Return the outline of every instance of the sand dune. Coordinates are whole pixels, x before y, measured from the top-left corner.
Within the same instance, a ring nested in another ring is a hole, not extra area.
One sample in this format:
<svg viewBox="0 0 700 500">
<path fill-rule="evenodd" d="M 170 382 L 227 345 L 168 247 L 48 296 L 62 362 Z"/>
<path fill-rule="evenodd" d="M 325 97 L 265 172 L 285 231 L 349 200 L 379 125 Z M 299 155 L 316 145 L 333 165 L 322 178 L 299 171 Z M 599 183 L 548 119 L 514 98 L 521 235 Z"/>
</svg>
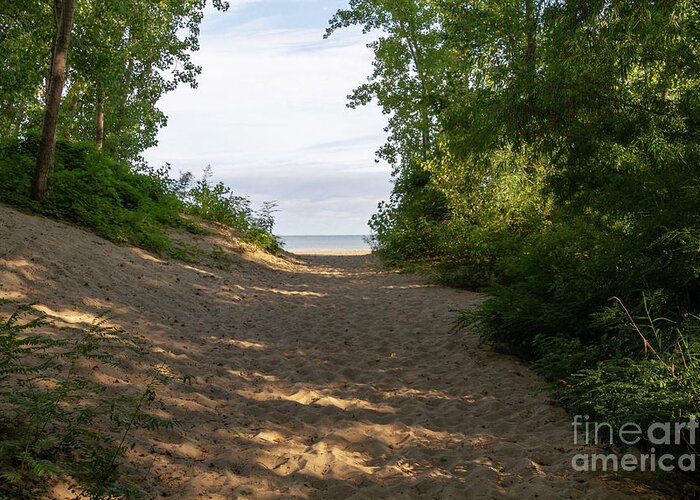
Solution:
<svg viewBox="0 0 700 500">
<path fill-rule="evenodd" d="M 372 255 L 308 255 L 277 258 L 249 252 L 236 258 L 230 272 L 156 258 L 138 249 L 117 246 L 78 229 L 0 207 L 0 297 L 39 303 L 48 314 L 65 323 L 84 323 L 106 307 L 114 313 L 114 323 L 133 333 L 150 353 L 149 360 L 132 362 L 129 372 L 109 375 L 127 384 L 143 385 L 148 364 L 165 363 L 173 372 L 192 376 L 192 384 L 174 382 L 158 392 L 162 413 L 182 421 L 182 431 L 156 434 L 140 431 L 129 471 L 149 497 L 226 499 L 235 498 L 623 498 L 645 492 L 641 485 L 572 471 L 569 463 L 577 448 L 573 445 L 569 416 L 549 401 L 541 380 L 519 362 L 479 346 L 477 338 L 449 334 L 454 308 L 471 308 L 482 300 L 478 294 L 433 286 L 416 277 L 383 271 Z"/>
</svg>

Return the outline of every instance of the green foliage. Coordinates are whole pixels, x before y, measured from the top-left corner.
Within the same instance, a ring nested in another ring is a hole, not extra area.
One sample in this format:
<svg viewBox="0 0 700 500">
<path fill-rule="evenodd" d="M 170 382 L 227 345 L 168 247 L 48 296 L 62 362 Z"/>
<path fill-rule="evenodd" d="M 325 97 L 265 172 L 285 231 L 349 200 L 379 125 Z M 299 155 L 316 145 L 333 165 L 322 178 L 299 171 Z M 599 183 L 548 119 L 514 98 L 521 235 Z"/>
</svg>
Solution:
<svg viewBox="0 0 700 500">
<path fill-rule="evenodd" d="M 141 0 L 83 0 L 76 3 L 69 55 L 69 68 L 60 116 L 59 137 L 76 141 L 95 141 L 98 111 L 104 117 L 104 148 L 111 156 L 123 161 L 142 162 L 141 153 L 156 144 L 157 133 L 167 122 L 167 118 L 157 107 L 158 100 L 181 84 L 196 87 L 201 68 L 192 62 L 191 54 L 199 49 L 199 32 L 207 0 L 164 0 L 157 2 L 145 2 Z M 53 2 L 34 0 L 0 0 L 0 50 L 3 55 L 1 65 L 3 77 L 0 86 L 0 139 L 14 139 L 37 131 L 41 125 L 47 80 L 51 62 L 51 47 L 56 35 L 56 16 L 52 8 Z M 212 4 L 217 10 L 228 10 L 228 2 L 213 0 Z"/>
<path fill-rule="evenodd" d="M 17 305 L 9 317 L 0 316 L 0 455 L 0 494 L 20 498 L 38 497 L 54 478 L 63 478 L 78 485 L 78 492 L 94 498 L 118 496 L 134 492 L 137 488 L 120 477 L 119 463 L 130 444 L 131 432 L 139 427 L 150 430 L 171 429 L 176 425 L 175 421 L 162 419 L 148 413 L 148 406 L 155 398 L 154 387 L 166 381 L 161 371 L 155 371 L 146 389 L 140 393 L 115 394 L 92 379 L 93 369 L 106 365 L 117 365 L 119 353 L 139 354 L 138 349 L 122 332 L 106 326 L 105 318 L 98 318 L 90 328 L 57 328 L 29 305 Z"/>
<path fill-rule="evenodd" d="M 665 421 L 700 413 L 697 316 L 700 312 L 700 99 L 700 11 L 691 0 L 671 2 L 488 0 L 476 2 L 371 1 L 355 0 L 331 20 L 330 31 L 354 24 L 385 31 L 374 48 L 376 68 L 369 82 L 352 95 L 351 106 L 377 100 L 389 115 L 389 142 L 379 155 L 394 162 L 396 182 L 392 196 L 371 221 L 378 253 L 392 266 L 430 266 L 442 274 L 442 283 L 487 289 L 488 298 L 476 312 L 460 314 L 457 327 L 476 326 L 484 341 L 533 360 L 540 371 L 558 384 L 559 395 L 568 406 L 611 423 Z M 435 64 L 421 66 L 421 54 L 428 54 Z M 419 131 L 427 131 L 430 141 L 420 144 Z"/>
<path fill-rule="evenodd" d="M 167 255 L 172 248 L 163 226 L 187 227 L 178 212 L 180 204 L 176 197 L 167 191 L 167 182 L 163 172 L 147 175 L 133 172 L 126 164 L 119 163 L 95 150 L 94 146 L 61 141 L 57 144 L 56 163 L 50 179 L 51 189 L 48 197 L 40 203 L 33 202 L 28 197 L 37 142 L 33 138 L 21 142 L 11 141 L 0 145 L 0 200 L 49 216 L 79 224 L 90 229 L 100 236 L 119 242 L 127 242 Z"/>
<path fill-rule="evenodd" d="M 36 98 L 37 92 L 37 83 L 48 75 L 50 62 L 48 58 L 53 32 L 53 17 L 50 3 L 38 0 L 29 0 L 21 2 L 10 0 L 0 0 L 0 52 L 3 56 L 0 60 L 0 66 L 3 76 L 0 80 L 0 138 L 15 137 L 30 128 L 29 122 L 36 123 L 41 120 L 41 107 Z"/>
<path fill-rule="evenodd" d="M 558 390 L 562 402 L 578 413 L 592 415 L 617 427 L 627 422 L 634 422 L 645 428 L 655 422 L 682 422 L 697 416 L 700 409 L 700 317 L 690 316 L 680 323 L 663 318 L 654 317 L 647 301 L 645 301 L 645 316 L 632 318 L 622 304 L 606 321 L 611 342 L 598 348 L 601 353 L 588 359 L 603 359 L 594 364 L 580 365 L 573 362 L 576 353 L 563 354 L 557 363 L 562 364 L 569 362 L 570 366 L 561 371 L 572 373 Z M 540 362 L 541 370 L 551 374 L 553 355 L 551 346 L 544 344 L 540 347 L 546 354 Z"/>
<path fill-rule="evenodd" d="M 201 180 L 194 182 L 191 173 L 182 174 L 177 184 L 177 191 L 183 203 L 183 209 L 189 214 L 202 219 L 219 223 L 237 230 L 244 239 L 262 248 L 273 252 L 280 249 L 280 243 L 277 237 L 271 233 L 274 223 L 275 202 L 266 202 L 257 212 L 253 210 L 249 198 L 235 194 L 221 182 L 212 185 L 210 181 L 212 174 L 211 167 L 207 167 Z"/>
<path fill-rule="evenodd" d="M 169 178 L 167 169 L 154 170 L 142 167 L 136 171 L 125 163 L 116 161 L 90 144 L 58 141 L 55 166 L 50 178 L 50 193 L 44 201 L 34 202 L 28 198 L 37 145 L 36 139 L 31 137 L 21 141 L 7 141 L 0 143 L 0 200 L 45 215 L 81 225 L 101 236 L 117 242 L 127 242 L 158 253 L 190 261 L 196 259 L 197 249 L 190 251 L 168 237 L 167 227 L 181 228 L 195 234 L 204 232 L 196 223 L 182 217 L 185 212 L 205 220 L 215 221 L 232 227 L 245 239 L 266 249 L 274 251 L 279 248 L 278 239 L 267 231 L 275 221 L 268 211 L 263 222 L 251 208 L 247 198 L 233 196 L 229 189 L 220 184 L 212 188 L 206 179 L 193 186 L 185 186 Z"/>
</svg>

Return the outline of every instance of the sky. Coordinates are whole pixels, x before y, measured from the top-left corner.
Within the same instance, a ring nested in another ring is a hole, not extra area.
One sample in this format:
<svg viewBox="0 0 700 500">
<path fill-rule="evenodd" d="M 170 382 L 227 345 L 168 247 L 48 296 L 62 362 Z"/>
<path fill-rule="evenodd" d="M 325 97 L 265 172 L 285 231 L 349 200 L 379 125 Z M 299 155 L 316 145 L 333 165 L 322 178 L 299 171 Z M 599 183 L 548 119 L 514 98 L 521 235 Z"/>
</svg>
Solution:
<svg viewBox="0 0 700 500">
<path fill-rule="evenodd" d="M 369 234 L 367 222 L 381 200 L 388 199 L 391 188 L 389 166 L 375 163 L 375 152 L 384 143 L 387 118 L 375 104 L 354 110 L 346 107 L 348 94 L 372 72 L 372 51 L 365 46 L 370 41 L 358 28 L 337 31 L 328 41 L 322 38 L 332 13 L 348 4 L 340 0 L 232 0 L 229 12 L 221 13 L 209 8 L 202 25 L 201 50 L 193 55 L 193 61 L 203 67 L 197 90 L 184 86 L 165 96 L 159 106 L 169 118 L 167 127 L 160 132 L 158 146 L 147 151 L 145 155 L 150 164 L 159 166 L 170 162 L 173 172 L 190 171 L 199 176 L 207 165 L 211 165 L 215 180 L 221 180 L 238 194 L 249 195 L 254 205 L 274 200 L 280 205 L 274 232 L 281 235 L 326 234 Z"/>
</svg>

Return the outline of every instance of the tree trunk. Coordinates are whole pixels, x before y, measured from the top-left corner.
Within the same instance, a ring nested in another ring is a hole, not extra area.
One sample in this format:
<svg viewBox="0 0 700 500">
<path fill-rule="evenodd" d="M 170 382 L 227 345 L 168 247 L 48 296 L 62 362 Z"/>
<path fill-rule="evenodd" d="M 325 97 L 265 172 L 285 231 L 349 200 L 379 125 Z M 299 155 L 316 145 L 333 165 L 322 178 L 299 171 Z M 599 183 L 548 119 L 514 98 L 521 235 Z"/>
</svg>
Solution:
<svg viewBox="0 0 700 500">
<path fill-rule="evenodd" d="M 56 129 L 59 115 L 61 99 L 66 76 L 67 60 L 70 38 L 73 23 L 74 7 L 74 0 L 55 0 L 55 8 L 58 19 L 56 40 L 54 46 L 52 66 L 47 95 L 47 99 L 32 189 L 32 199 L 41 200 L 46 196 L 48 188 L 48 178 L 53 162 L 56 138 Z"/>
<path fill-rule="evenodd" d="M 525 15 L 526 45 L 523 56 L 524 64 L 522 78 L 520 85 L 524 94 L 524 99 L 522 113 L 519 119 L 521 132 L 528 136 L 531 130 L 530 123 L 535 113 L 535 94 L 537 71 L 536 59 L 537 43 L 537 32 L 538 24 L 536 6 L 535 0 L 525 0 L 524 5 Z"/>
<path fill-rule="evenodd" d="M 96 135 L 95 142 L 98 150 L 102 150 L 104 143 L 104 96 L 101 87 L 98 87 L 96 106 Z"/>
<path fill-rule="evenodd" d="M 124 123 L 126 122 L 127 106 L 129 102 L 130 93 L 132 88 L 132 81 L 135 69 L 135 64 L 134 57 L 130 56 L 126 62 L 125 73 L 123 79 L 123 84 L 121 88 L 120 102 L 119 106 L 111 110 L 110 121 L 110 126 L 111 134 L 117 136 L 124 128 Z M 129 47 L 129 52 L 131 52 L 131 48 L 135 42 L 135 37 L 132 31 L 126 28 L 122 37 L 126 37 L 127 46 Z M 112 144 L 108 151 L 110 155 L 121 159 L 121 156 Z"/>
<path fill-rule="evenodd" d="M 408 23 L 408 27 L 403 29 L 406 33 L 406 40 L 412 60 L 414 64 L 421 90 L 421 102 L 420 106 L 421 122 L 421 141 L 423 157 L 426 160 L 431 142 L 430 134 L 431 124 L 428 107 L 428 93 L 426 85 L 426 77 L 423 70 L 423 65 L 419 54 L 419 50 L 416 36 Z"/>
<path fill-rule="evenodd" d="M 527 37 L 527 42 L 525 56 L 527 67 L 530 74 L 534 74 L 535 70 L 536 37 L 537 27 L 536 14 L 535 10 L 536 8 L 534 0 L 525 0 L 525 12 L 527 31 L 526 35 Z"/>
</svg>

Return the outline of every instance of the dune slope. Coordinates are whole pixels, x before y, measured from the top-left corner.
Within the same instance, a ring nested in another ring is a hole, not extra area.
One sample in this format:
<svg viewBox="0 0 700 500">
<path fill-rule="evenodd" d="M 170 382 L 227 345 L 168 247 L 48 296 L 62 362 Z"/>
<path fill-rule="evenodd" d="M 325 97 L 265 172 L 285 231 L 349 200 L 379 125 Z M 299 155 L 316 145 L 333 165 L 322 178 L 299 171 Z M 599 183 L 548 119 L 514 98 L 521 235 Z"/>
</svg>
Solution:
<svg viewBox="0 0 700 500">
<path fill-rule="evenodd" d="M 114 383 L 144 385 L 148 365 L 166 364 L 173 373 L 192 376 L 191 385 L 175 381 L 158 392 L 162 413 L 182 421 L 181 431 L 161 433 L 139 432 L 127 471 L 150 498 L 292 498 L 618 498 L 643 492 L 640 486 L 571 471 L 570 461 L 576 450 L 567 413 L 549 402 L 542 383 L 525 365 L 479 346 L 477 339 L 448 333 L 454 318 L 451 308 L 470 308 L 481 300 L 477 294 L 429 285 L 417 277 L 383 271 L 371 256 L 312 256 L 277 258 L 257 253 L 232 254 L 232 268 L 225 271 L 156 258 L 138 249 L 118 246 L 78 229 L 0 206 L 0 297 L 36 303 L 59 322 L 84 324 L 105 308 L 112 312 L 112 323 L 132 333 L 150 354 L 120 373 L 109 374 Z"/>
</svg>

